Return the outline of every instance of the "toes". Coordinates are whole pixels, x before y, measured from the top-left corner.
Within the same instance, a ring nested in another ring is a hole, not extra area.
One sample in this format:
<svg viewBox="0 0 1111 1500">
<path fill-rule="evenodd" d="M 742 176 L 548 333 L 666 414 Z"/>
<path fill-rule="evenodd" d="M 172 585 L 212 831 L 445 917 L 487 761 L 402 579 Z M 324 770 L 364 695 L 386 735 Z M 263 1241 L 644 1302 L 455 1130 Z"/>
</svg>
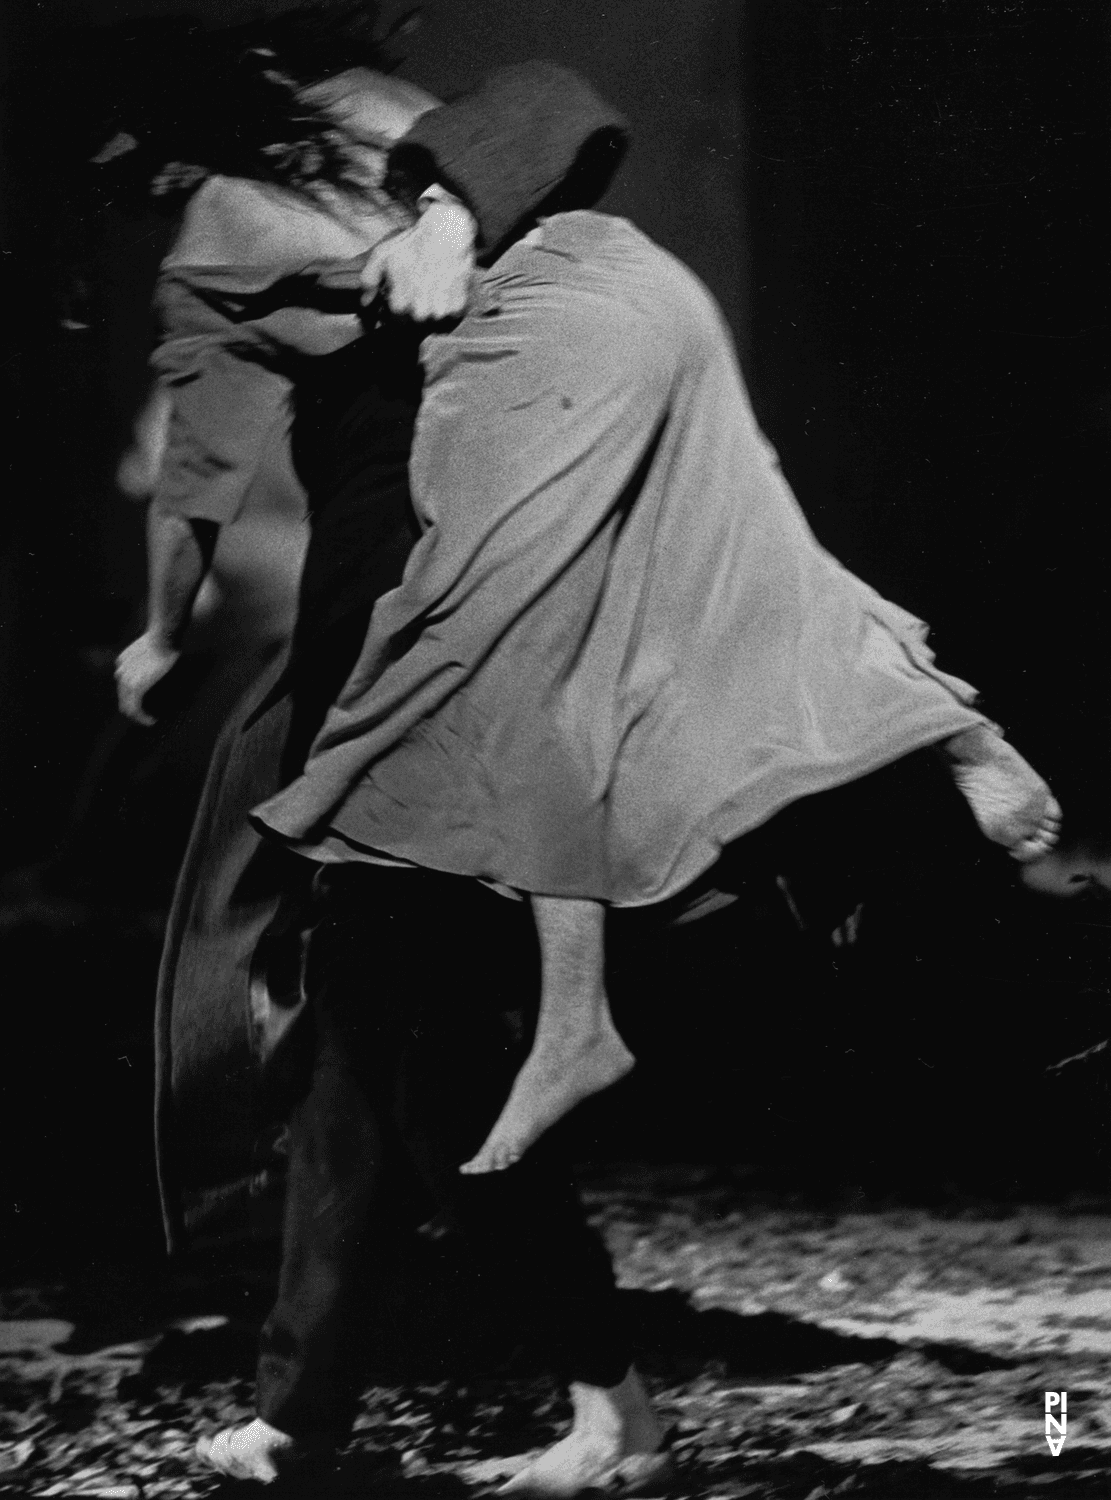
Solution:
<svg viewBox="0 0 1111 1500">
<path fill-rule="evenodd" d="M 483 1175 L 493 1170 L 489 1155 L 484 1149 L 472 1159 L 459 1167 L 460 1173 L 466 1175 Z"/>
<path fill-rule="evenodd" d="M 459 1167 L 459 1173 L 466 1175 L 478 1175 L 507 1170 L 519 1161 L 523 1153 L 515 1147 L 486 1143 L 473 1158 Z"/>
<path fill-rule="evenodd" d="M 466 1175 L 483 1175 L 506 1170 L 520 1160 L 520 1154 L 509 1148 L 501 1148 L 496 1147 L 485 1147 L 473 1158 L 459 1167 L 459 1173 Z"/>
<path fill-rule="evenodd" d="M 1009 849 L 1012 858 L 1022 863 L 1030 863 L 1042 858 L 1052 850 L 1058 842 L 1063 815 L 1061 806 L 1053 796 L 1047 792 L 1045 805 L 1035 830 L 1028 835 L 1016 841 Z"/>
<path fill-rule="evenodd" d="M 1036 835 L 1020 841 L 1009 851 L 1012 858 L 1021 863 L 1029 863 L 1044 857 L 1055 847 L 1058 837 L 1056 831 L 1042 830 Z"/>
<path fill-rule="evenodd" d="M 1012 857 L 1021 863 L 1031 863 L 1046 856 L 1057 845 L 1063 814 L 1060 805 L 1052 795 L 1047 793 L 1046 804 L 1036 831 L 1027 837 L 1020 840 L 1009 851 Z"/>
</svg>

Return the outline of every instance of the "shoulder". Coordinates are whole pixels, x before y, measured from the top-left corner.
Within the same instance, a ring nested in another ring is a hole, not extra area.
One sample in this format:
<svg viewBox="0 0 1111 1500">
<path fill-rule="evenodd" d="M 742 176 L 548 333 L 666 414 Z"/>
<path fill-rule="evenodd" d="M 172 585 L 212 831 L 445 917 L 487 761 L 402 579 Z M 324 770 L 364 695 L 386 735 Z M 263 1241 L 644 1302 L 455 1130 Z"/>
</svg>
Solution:
<svg viewBox="0 0 1111 1500">
<path fill-rule="evenodd" d="M 325 259 L 349 259 L 364 248 L 348 227 L 311 201 L 288 190 L 238 178 L 215 176 L 208 179 L 190 200 L 177 238 L 163 264 L 164 272 L 186 267 L 258 267 L 277 268 Z"/>
</svg>

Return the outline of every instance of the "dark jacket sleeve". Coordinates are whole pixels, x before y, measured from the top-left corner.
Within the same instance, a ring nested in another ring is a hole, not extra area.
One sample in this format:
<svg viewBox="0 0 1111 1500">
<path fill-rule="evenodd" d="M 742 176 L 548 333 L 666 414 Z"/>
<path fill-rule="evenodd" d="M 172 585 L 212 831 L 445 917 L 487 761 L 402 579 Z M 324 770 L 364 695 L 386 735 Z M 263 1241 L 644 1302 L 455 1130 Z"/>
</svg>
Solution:
<svg viewBox="0 0 1111 1500">
<path fill-rule="evenodd" d="M 579 179 L 578 201 L 558 204 L 562 207 L 585 207 L 600 197 L 621 158 L 627 139 L 627 123 L 575 72 L 551 63 L 534 62 L 497 69 L 472 92 L 422 116 L 390 153 L 386 189 L 410 204 L 434 181 L 459 194 L 478 220 L 480 247 L 491 250 L 553 198 L 573 175 Z"/>
</svg>

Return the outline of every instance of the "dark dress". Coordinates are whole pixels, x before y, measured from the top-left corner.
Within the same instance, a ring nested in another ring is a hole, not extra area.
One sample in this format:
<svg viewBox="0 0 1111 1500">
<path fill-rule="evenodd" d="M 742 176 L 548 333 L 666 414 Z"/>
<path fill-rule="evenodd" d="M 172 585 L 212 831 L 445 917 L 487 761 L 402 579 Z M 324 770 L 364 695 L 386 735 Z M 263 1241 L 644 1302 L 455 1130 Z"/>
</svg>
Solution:
<svg viewBox="0 0 1111 1500">
<path fill-rule="evenodd" d="M 421 386 L 414 334 L 404 325 L 392 324 L 333 354 L 305 360 L 297 373 L 292 445 L 296 468 L 310 498 L 310 540 L 301 581 L 297 624 L 288 650 L 273 652 L 220 737 L 197 813 L 168 929 L 159 986 L 158 1155 L 168 1238 L 173 1246 L 205 1235 L 271 1230 L 284 1161 L 272 1151 L 290 1102 L 279 1058 L 269 1072 L 259 1064 L 294 1050 L 294 1023 L 301 1009 L 299 984 L 302 920 L 314 866 L 260 838 L 246 821 L 246 809 L 295 775 L 326 712 L 358 655 L 376 597 L 398 583 L 417 532 L 409 496 L 407 463 Z"/>
</svg>

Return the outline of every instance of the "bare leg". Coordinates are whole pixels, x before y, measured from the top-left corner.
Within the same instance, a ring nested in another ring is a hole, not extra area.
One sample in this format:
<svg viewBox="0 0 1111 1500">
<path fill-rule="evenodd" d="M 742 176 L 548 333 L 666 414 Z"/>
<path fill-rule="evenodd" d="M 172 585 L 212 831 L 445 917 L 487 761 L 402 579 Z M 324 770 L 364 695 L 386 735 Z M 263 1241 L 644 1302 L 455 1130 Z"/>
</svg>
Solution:
<svg viewBox="0 0 1111 1500">
<path fill-rule="evenodd" d="M 540 941 L 542 964 L 542 984 L 539 1017 L 532 1048 L 513 1085 L 509 1100 L 479 1152 L 459 1170 L 471 1174 L 502 1170 L 514 1164 L 542 1133 L 585 1098 L 608 1087 L 630 1071 L 635 1062 L 614 1026 L 604 986 L 604 909 L 598 902 L 534 896 L 532 904 Z"/>
<path fill-rule="evenodd" d="M 631 1368 L 620 1385 L 608 1389 L 575 1382 L 570 1387 L 574 1418 L 571 1432 L 519 1472 L 499 1490 L 500 1494 L 544 1500 L 563 1500 L 610 1483 L 624 1495 L 633 1494 L 646 1486 L 660 1483 L 669 1462 L 659 1451 L 662 1436 L 648 1396 L 635 1370 Z"/>
<path fill-rule="evenodd" d="M 1025 863 L 1042 858 L 1057 842 L 1062 812 L 1046 783 L 1011 745 L 987 724 L 951 737 L 941 747 L 957 786 L 967 800 L 981 830 L 988 839 L 1006 847 L 1014 858 Z"/>
</svg>

